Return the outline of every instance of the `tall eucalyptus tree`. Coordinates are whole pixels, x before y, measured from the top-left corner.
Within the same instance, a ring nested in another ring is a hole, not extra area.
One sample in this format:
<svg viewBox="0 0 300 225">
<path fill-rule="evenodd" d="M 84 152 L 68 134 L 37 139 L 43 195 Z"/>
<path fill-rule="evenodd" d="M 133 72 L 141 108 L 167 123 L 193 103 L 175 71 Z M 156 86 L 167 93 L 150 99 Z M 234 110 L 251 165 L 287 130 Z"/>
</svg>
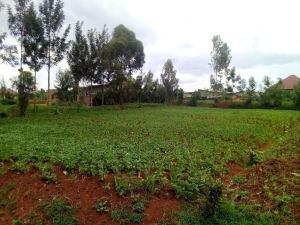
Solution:
<svg viewBox="0 0 300 225">
<path fill-rule="evenodd" d="M 70 26 L 69 24 L 63 33 L 62 36 L 58 36 L 60 31 L 63 26 L 63 24 L 65 17 L 63 9 L 64 3 L 60 0 L 43 0 L 43 2 L 39 4 L 39 9 L 42 19 L 45 32 L 44 38 L 47 44 L 46 50 L 47 58 L 46 62 L 48 73 L 48 92 L 47 105 L 49 105 L 50 95 L 50 73 L 51 67 L 56 66 L 64 57 L 64 55 L 68 49 L 70 45 L 70 41 L 67 41 L 67 37 L 70 31 Z"/>
</svg>

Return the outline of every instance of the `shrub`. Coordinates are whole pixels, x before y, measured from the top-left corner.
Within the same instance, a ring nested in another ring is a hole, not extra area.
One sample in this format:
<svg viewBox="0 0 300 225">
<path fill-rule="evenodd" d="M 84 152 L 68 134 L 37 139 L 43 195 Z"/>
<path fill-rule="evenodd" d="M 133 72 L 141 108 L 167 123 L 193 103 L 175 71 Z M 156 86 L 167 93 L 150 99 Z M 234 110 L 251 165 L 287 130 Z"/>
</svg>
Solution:
<svg viewBox="0 0 300 225">
<path fill-rule="evenodd" d="M 6 99 L 1 99 L 1 104 L 4 105 L 16 105 L 17 104 L 16 100 L 12 99 L 10 99 L 4 98 Z"/>
</svg>

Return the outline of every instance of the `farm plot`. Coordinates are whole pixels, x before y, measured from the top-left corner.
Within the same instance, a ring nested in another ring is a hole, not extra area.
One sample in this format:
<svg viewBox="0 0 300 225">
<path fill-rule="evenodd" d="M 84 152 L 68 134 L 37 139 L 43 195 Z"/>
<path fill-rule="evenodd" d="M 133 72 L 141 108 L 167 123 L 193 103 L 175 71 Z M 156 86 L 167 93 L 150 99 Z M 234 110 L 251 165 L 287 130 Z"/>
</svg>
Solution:
<svg viewBox="0 0 300 225">
<path fill-rule="evenodd" d="M 95 221 L 103 221 L 103 224 L 130 224 L 134 223 L 153 224 L 171 224 L 177 221 L 193 220 L 201 222 L 201 218 L 214 223 L 221 218 L 232 224 L 239 223 L 244 219 L 245 223 L 259 221 L 267 224 L 273 221 L 292 223 L 299 222 L 299 173 L 299 130 L 300 113 L 295 111 L 239 110 L 179 107 L 148 106 L 140 108 L 128 108 L 124 110 L 94 108 L 93 110 L 84 107 L 79 114 L 74 108 L 62 107 L 57 115 L 47 114 L 45 108 L 40 107 L 36 117 L 30 107 L 27 118 L 5 118 L 0 120 L 0 153 L 1 165 L 0 188 L 3 201 L 0 206 L 0 211 L 4 216 L 1 222 L 6 223 L 14 220 L 24 223 L 47 223 L 59 224 L 60 220 L 66 219 L 72 224 L 95 224 Z M 60 207 L 66 209 L 67 214 L 57 218 L 53 212 Z M 224 218 L 221 213 L 231 208 L 236 214 L 231 218 Z M 251 210 L 244 210 L 245 205 L 251 206 Z M 192 210 L 188 204 L 193 204 Z M 26 208 L 23 201 L 27 202 Z M 256 213 L 258 208 L 261 213 Z"/>
</svg>

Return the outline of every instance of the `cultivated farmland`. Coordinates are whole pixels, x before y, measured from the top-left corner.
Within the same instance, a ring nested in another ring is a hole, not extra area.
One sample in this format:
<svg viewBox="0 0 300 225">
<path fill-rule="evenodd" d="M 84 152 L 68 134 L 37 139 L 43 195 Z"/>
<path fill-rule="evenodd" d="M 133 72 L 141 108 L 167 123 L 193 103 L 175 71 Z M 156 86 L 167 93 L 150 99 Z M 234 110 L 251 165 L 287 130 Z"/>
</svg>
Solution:
<svg viewBox="0 0 300 225">
<path fill-rule="evenodd" d="M 101 108 L 81 108 L 79 114 L 74 107 L 60 107 L 57 114 L 53 114 L 54 108 L 49 115 L 46 107 L 39 106 L 36 116 L 33 107 L 28 109 L 26 118 L 13 117 L 15 108 L 1 106 L 0 111 L 6 112 L 8 116 L 0 120 L 0 224 L 87 224 L 236 224 L 296 224 L 300 222 L 300 167 L 299 163 L 300 143 L 300 113 L 296 111 L 244 110 L 180 107 L 153 105 L 145 105 L 139 109 L 133 104 L 122 110 L 111 107 Z"/>
</svg>

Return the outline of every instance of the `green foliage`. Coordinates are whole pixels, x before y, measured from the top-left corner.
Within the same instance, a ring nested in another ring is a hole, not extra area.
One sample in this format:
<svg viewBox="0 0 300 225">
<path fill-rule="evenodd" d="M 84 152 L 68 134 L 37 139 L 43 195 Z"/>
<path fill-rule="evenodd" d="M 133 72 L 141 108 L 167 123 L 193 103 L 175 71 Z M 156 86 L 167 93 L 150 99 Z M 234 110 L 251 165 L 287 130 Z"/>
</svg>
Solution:
<svg viewBox="0 0 300 225">
<path fill-rule="evenodd" d="M 55 183 L 57 178 L 56 175 L 57 174 L 55 174 L 50 171 L 42 170 L 41 174 L 42 180 L 45 180 L 47 184 L 48 183 Z"/>
<path fill-rule="evenodd" d="M 67 101 L 72 100 L 76 98 L 76 93 L 73 91 L 68 90 L 71 89 L 74 87 L 74 80 L 73 76 L 69 70 L 65 69 L 66 70 L 59 69 L 57 73 L 56 74 L 56 81 L 55 81 L 57 85 L 54 87 L 58 90 L 56 94 L 59 101 Z"/>
<path fill-rule="evenodd" d="M 25 16 L 27 11 L 29 7 L 28 5 L 30 1 L 31 0 L 15 0 L 15 13 L 12 9 L 10 5 L 7 6 L 8 18 L 8 30 L 9 28 L 11 34 L 16 38 L 21 48 L 20 57 L 20 69 L 22 72 L 22 65 L 24 58 L 23 50 L 24 44 L 24 39 L 26 35 L 25 22 Z"/>
<path fill-rule="evenodd" d="M 35 86 L 34 90 L 36 91 L 36 74 L 42 67 L 45 63 L 46 58 L 45 49 L 47 45 L 44 39 L 44 29 L 41 16 L 40 18 L 34 8 L 34 3 L 33 5 L 32 1 L 29 7 L 24 16 L 24 24 L 25 36 L 23 41 L 25 53 L 24 58 L 24 63 L 28 65 L 31 70 L 34 70 L 35 74 Z"/>
<path fill-rule="evenodd" d="M 128 183 L 128 180 L 126 179 L 122 179 L 122 178 L 118 176 L 114 176 L 114 180 L 116 191 L 117 192 L 119 196 L 123 196 L 127 194 L 130 191 L 132 184 Z"/>
<path fill-rule="evenodd" d="M 11 163 L 10 170 L 13 171 L 24 173 L 29 170 L 29 166 L 25 163 L 21 161 L 14 161 Z"/>
<path fill-rule="evenodd" d="M 264 92 L 260 93 L 260 100 L 262 104 L 263 107 L 268 108 L 280 108 L 283 102 L 285 95 L 286 97 L 286 92 L 283 87 L 282 81 L 280 78 L 275 85 L 268 76 L 264 76 L 264 81 L 263 79 L 264 87 Z"/>
<path fill-rule="evenodd" d="M 210 63 L 208 64 L 213 68 L 214 72 L 214 75 L 211 75 L 210 81 L 211 83 L 211 89 L 214 91 L 222 91 L 223 87 L 222 82 L 222 77 L 228 73 L 228 67 L 232 58 L 230 54 L 230 49 L 227 43 L 223 42 L 221 39 L 220 35 L 214 35 L 213 39 L 212 37 L 213 49 L 211 55 L 212 58 Z"/>
<path fill-rule="evenodd" d="M 246 178 L 242 176 L 233 176 L 235 177 L 231 177 L 233 178 L 231 179 L 233 183 L 237 184 L 238 185 L 239 185 L 246 182 Z"/>
<path fill-rule="evenodd" d="M 142 202 L 136 202 L 133 206 L 133 211 L 138 213 L 142 213 L 144 210 L 144 203 Z"/>
<path fill-rule="evenodd" d="M 184 93 L 184 91 L 181 87 L 178 91 L 178 93 L 177 104 L 180 105 L 183 103 Z"/>
<path fill-rule="evenodd" d="M 15 188 L 15 184 L 13 183 L 8 184 L 7 186 L 5 186 L 1 189 L 0 190 L 0 206 L 4 206 L 8 205 L 9 201 L 8 193 L 13 189 Z"/>
<path fill-rule="evenodd" d="M 76 89 L 77 93 L 79 93 L 79 83 L 81 79 L 85 76 L 85 73 L 87 69 L 88 63 L 88 47 L 86 38 L 83 34 L 82 31 L 82 27 L 83 23 L 78 21 L 75 26 L 75 39 L 71 44 L 71 48 L 67 55 L 67 60 L 70 67 L 70 70 L 73 76 L 73 82 Z"/>
<path fill-rule="evenodd" d="M 196 107 L 197 105 L 197 103 L 200 98 L 201 97 L 199 92 L 198 91 L 194 91 L 190 100 L 188 104 L 189 106 L 193 106 Z"/>
<path fill-rule="evenodd" d="M 70 206 L 67 202 L 58 198 L 55 198 L 49 205 L 44 208 L 44 210 L 46 214 L 52 221 L 53 225 L 62 225 L 60 224 L 69 225 L 74 225 L 79 224 L 78 221 L 78 217 L 76 214 L 75 216 L 76 210 Z"/>
<path fill-rule="evenodd" d="M 121 23 L 119 26 L 115 27 L 113 32 L 112 37 L 108 44 L 108 48 L 106 52 L 107 58 L 109 62 L 108 64 L 111 81 L 111 85 L 119 88 L 119 104 L 122 105 L 123 101 L 123 84 L 132 74 L 134 72 L 142 68 L 143 64 L 145 63 L 145 59 L 144 48 L 142 42 L 136 38 L 135 33 L 123 25 Z"/>
<path fill-rule="evenodd" d="M 260 153 L 257 149 L 253 149 L 251 148 L 247 150 L 248 154 L 249 154 L 249 158 L 248 165 L 251 166 L 259 162 L 260 160 L 261 162 L 261 159 L 259 155 Z"/>
<path fill-rule="evenodd" d="M 96 202 L 93 206 L 94 209 L 96 209 L 96 211 L 100 213 L 106 212 L 110 211 L 109 210 L 106 205 L 107 204 L 107 200 L 102 200 L 104 201 L 96 201 Z"/>
<path fill-rule="evenodd" d="M 71 28 L 70 24 L 63 33 L 62 36 L 58 36 L 63 25 L 65 17 L 63 9 L 64 3 L 60 0 L 53 0 L 49 1 L 47 0 L 43 0 L 43 2 L 39 4 L 39 10 L 43 25 L 44 32 L 44 36 L 43 38 L 46 44 L 44 47 L 47 59 L 45 63 L 46 63 L 48 72 L 48 90 L 50 90 L 50 71 L 51 67 L 56 66 L 64 57 L 65 52 L 69 49 L 70 43 L 67 39 L 69 33 Z M 47 103 L 49 106 L 50 97 L 48 94 Z"/>
<path fill-rule="evenodd" d="M 129 199 L 130 204 L 126 206 L 126 216 L 119 217 L 120 221 L 135 221 L 142 217 L 142 209 L 146 202 L 138 197 L 131 201 L 129 194 L 145 194 L 151 196 L 166 188 L 172 188 L 180 199 L 193 203 L 197 209 L 210 218 L 214 216 L 219 219 L 223 214 L 218 210 L 224 210 L 222 202 L 226 195 L 222 195 L 223 187 L 218 178 L 228 163 L 247 159 L 250 155 L 249 148 L 257 151 L 271 140 L 275 144 L 271 147 L 264 148 L 264 154 L 259 155 L 261 160 L 270 157 L 285 157 L 296 153 L 298 146 L 298 129 L 296 125 L 299 120 L 299 113 L 295 111 L 267 110 L 222 110 L 207 108 L 178 107 L 147 104 L 139 109 L 134 105 L 129 105 L 126 109 L 121 111 L 110 107 L 95 107 L 92 111 L 83 107 L 78 115 L 75 109 L 70 107 L 59 106 L 59 115 L 47 114 L 47 107 L 40 106 L 36 118 L 33 114 L 33 107 L 29 106 L 27 118 L 12 118 L 1 120 L 0 133 L 0 160 L 14 159 L 11 168 L 15 167 L 17 171 L 26 171 L 26 165 L 35 165 L 42 173 L 46 172 L 51 175 L 53 164 L 59 162 L 64 170 L 71 172 L 76 168 L 83 174 L 98 175 L 105 181 L 107 172 L 115 172 L 115 181 L 106 189 L 114 188 L 123 199 Z M 97 208 L 107 208 L 111 215 L 121 214 L 120 208 L 108 208 L 108 202 L 104 205 L 105 199 L 100 199 Z M 0 105 L 0 110 L 10 111 L 13 107 Z M 284 204 L 278 198 L 278 205 L 288 206 L 290 201 L 286 199 Z M 234 178 L 234 183 L 240 183 L 244 179 Z M 246 198 L 247 193 L 237 193 Z M 285 152 L 277 151 L 284 146 Z M 94 131 L 87 135 L 88 130 Z M 225 215 L 226 219 L 232 220 Z"/>
<path fill-rule="evenodd" d="M 206 224 L 210 225 L 219 224 L 230 224 L 237 225 L 241 224 L 246 225 L 253 225 L 251 224 L 261 225 L 278 224 L 278 218 L 270 213 L 260 213 L 257 209 L 250 206 L 246 206 L 242 205 L 236 207 L 234 203 L 228 202 L 222 202 L 219 207 L 216 211 L 214 215 L 209 214 L 205 211 L 197 211 L 193 208 L 187 208 L 183 211 L 178 213 L 178 220 L 179 218 L 178 224 L 190 224 L 199 225 Z"/>
<path fill-rule="evenodd" d="M 33 91 L 34 80 L 31 73 L 27 71 L 22 71 L 21 69 L 20 74 L 20 75 L 11 79 L 12 83 L 12 86 L 16 88 L 18 91 L 18 102 L 20 114 L 20 116 L 25 116 L 25 112 L 26 112 L 29 100 L 29 97 L 32 95 Z"/>
<path fill-rule="evenodd" d="M 7 33 L 5 32 L 0 31 L 0 64 L 4 63 L 5 64 L 11 64 L 9 65 L 14 66 L 18 65 L 18 63 L 16 55 L 18 52 L 17 47 L 13 45 L 13 46 L 4 45 L 3 43 L 6 37 L 7 37 Z M 5 5 L 1 2 L 0 3 L 0 12 L 4 7 Z"/>
<path fill-rule="evenodd" d="M 41 88 L 40 90 L 35 92 L 35 96 L 37 100 L 42 100 L 43 101 L 47 100 L 47 92 L 43 89 Z"/>
<path fill-rule="evenodd" d="M 110 215 L 112 219 L 120 224 L 141 223 L 143 221 L 146 216 L 144 214 L 136 212 L 132 212 L 125 207 L 123 206 L 119 209 L 114 209 L 110 211 Z"/>
<path fill-rule="evenodd" d="M 176 92 L 179 86 L 178 85 L 179 79 L 176 78 L 176 70 L 174 70 L 172 60 L 168 59 L 166 63 L 164 64 L 163 71 L 161 75 L 161 79 L 165 89 L 165 100 L 167 103 L 171 103 L 172 99 L 173 100 L 175 92 Z"/>
<path fill-rule="evenodd" d="M 17 104 L 16 100 L 12 99 L 3 98 L 5 99 L 1 99 L 1 104 L 4 105 L 16 105 Z"/>
<path fill-rule="evenodd" d="M 294 87 L 294 89 L 292 93 L 292 99 L 296 109 L 299 110 L 300 110 L 300 82 L 299 80 L 298 85 L 297 83 Z"/>
<path fill-rule="evenodd" d="M 248 81 L 248 86 L 246 90 L 246 99 L 245 104 L 247 108 L 250 104 L 251 106 L 252 101 L 257 97 L 255 92 L 257 84 L 254 77 L 252 76 L 251 76 Z"/>
</svg>

